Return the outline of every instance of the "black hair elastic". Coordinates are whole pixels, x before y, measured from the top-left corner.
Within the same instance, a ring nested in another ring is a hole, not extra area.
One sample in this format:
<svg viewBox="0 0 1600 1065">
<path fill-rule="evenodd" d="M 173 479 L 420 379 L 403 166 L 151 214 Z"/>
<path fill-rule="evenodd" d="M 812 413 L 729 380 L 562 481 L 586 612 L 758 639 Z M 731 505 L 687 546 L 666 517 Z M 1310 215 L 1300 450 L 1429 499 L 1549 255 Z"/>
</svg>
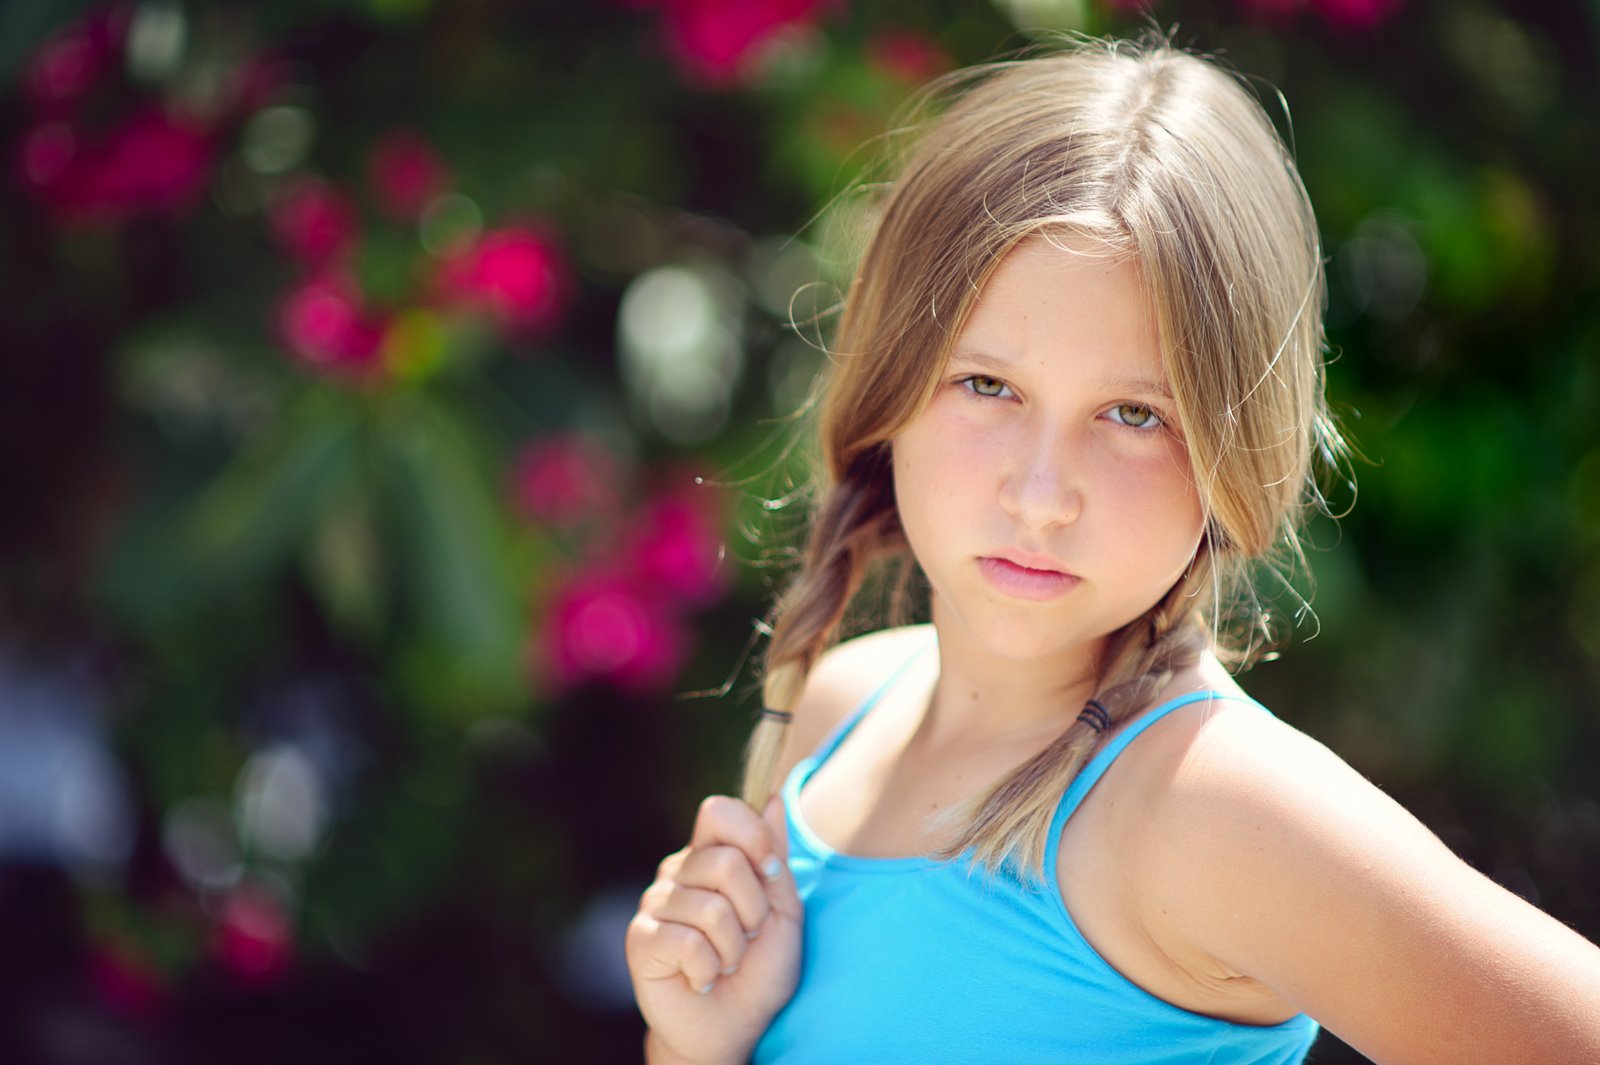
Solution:
<svg viewBox="0 0 1600 1065">
<path fill-rule="evenodd" d="M 763 707 L 759 715 L 764 718 L 768 718 L 784 724 L 792 723 L 793 715 L 792 711 L 779 710 L 771 708 Z"/>
<path fill-rule="evenodd" d="M 1085 705 L 1077 719 L 1087 724 L 1098 733 L 1104 733 L 1109 729 L 1111 722 L 1109 713 L 1098 701 L 1090 699 Z"/>
</svg>

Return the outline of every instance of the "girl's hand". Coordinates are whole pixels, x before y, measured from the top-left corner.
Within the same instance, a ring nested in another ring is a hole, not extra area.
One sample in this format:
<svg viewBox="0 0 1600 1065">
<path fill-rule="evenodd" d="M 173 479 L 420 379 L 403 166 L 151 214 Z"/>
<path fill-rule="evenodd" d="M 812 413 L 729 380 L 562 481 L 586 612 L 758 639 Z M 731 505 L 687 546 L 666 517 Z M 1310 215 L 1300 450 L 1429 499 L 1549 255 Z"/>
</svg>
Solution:
<svg viewBox="0 0 1600 1065">
<path fill-rule="evenodd" d="M 802 908 L 787 862 L 787 828 L 782 800 L 774 795 L 761 817 L 740 799 L 712 795 L 701 803 L 689 845 L 663 860 L 626 933 L 626 954 L 638 1005 L 650 1030 L 650 1047 L 662 1061 L 718 1065 L 745 1062 L 774 1015 L 791 998 L 799 978 Z"/>
</svg>

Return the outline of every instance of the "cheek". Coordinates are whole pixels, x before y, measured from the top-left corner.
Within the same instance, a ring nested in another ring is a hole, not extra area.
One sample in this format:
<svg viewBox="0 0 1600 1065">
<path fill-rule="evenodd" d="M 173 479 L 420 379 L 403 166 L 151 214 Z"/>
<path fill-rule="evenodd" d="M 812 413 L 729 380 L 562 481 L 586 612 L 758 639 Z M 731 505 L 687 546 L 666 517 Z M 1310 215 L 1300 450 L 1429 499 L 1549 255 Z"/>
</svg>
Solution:
<svg viewBox="0 0 1600 1065">
<path fill-rule="evenodd" d="M 903 531 L 918 559 L 930 560 L 939 554 L 941 544 L 947 545 L 974 521 L 981 521 L 985 500 L 993 500 L 997 463 L 994 434 L 976 431 L 967 419 L 926 416 L 896 437 L 893 444 L 895 497 Z"/>
<path fill-rule="evenodd" d="M 894 450 L 897 480 L 904 478 L 908 487 L 915 486 L 921 494 L 939 498 L 970 497 L 992 480 L 998 467 L 998 457 L 1006 452 L 1009 445 L 1003 434 L 978 419 L 960 413 L 934 407 L 896 439 Z"/>
<path fill-rule="evenodd" d="M 1181 444 L 1174 442 L 1168 447 L 1106 452 L 1098 463 L 1097 478 L 1101 498 L 1129 524 L 1128 531 L 1132 534 L 1188 537 L 1191 531 L 1196 542 L 1203 523 L 1203 508 Z"/>
</svg>

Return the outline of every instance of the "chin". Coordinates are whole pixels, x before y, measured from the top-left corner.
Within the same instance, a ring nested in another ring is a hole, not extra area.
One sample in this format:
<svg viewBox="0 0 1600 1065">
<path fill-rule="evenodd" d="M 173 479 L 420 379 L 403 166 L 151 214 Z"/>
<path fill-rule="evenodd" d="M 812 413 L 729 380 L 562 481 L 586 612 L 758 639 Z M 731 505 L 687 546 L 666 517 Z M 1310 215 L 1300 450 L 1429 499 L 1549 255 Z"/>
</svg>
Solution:
<svg viewBox="0 0 1600 1065">
<path fill-rule="evenodd" d="M 975 645 L 996 658 L 1020 663 L 1080 653 L 1086 644 L 1098 643 L 1105 634 L 1087 632 L 1053 612 L 1008 608 L 1003 610 L 987 609 L 978 614 L 948 609 L 935 617 L 941 641 L 958 640 Z"/>
</svg>

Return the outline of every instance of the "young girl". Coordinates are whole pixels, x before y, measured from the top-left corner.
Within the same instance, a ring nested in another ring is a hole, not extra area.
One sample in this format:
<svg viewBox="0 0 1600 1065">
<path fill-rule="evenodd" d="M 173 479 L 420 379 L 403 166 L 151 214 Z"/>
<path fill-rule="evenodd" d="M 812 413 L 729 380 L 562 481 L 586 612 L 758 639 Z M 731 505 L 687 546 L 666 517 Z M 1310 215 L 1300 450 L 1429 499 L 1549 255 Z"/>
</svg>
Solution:
<svg viewBox="0 0 1600 1065">
<path fill-rule="evenodd" d="M 1313 456 L 1336 460 L 1342 447 L 1322 405 L 1322 258 L 1312 212 L 1291 161 L 1256 101 L 1217 66 L 1165 46 L 1091 45 L 976 72 L 903 165 L 848 296 L 819 413 L 824 483 L 802 568 L 774 611 L 761 717 L 749 747 L 743 799 L 705 799 L 688 846 L 664 860 L 629 929 L 627 951 L 652 1063 L 1300 1062 L 1323 1024 L 1378 1062 L 1600 1062 L 1600 950 L 1464 865 L 1412 817 L 1327 750 L 1249 700 L 1223 666 L 1242 661 L 1259 626 L 1220 623 L 1249 598 L 1242 581 L 1253 561 L 1296 548 L 1296 525 L 1314 500 Z M 873 567 L 909 556 L 927 580 L 932 622 L 831 645 L 848 603 Z"/>
</svg>

